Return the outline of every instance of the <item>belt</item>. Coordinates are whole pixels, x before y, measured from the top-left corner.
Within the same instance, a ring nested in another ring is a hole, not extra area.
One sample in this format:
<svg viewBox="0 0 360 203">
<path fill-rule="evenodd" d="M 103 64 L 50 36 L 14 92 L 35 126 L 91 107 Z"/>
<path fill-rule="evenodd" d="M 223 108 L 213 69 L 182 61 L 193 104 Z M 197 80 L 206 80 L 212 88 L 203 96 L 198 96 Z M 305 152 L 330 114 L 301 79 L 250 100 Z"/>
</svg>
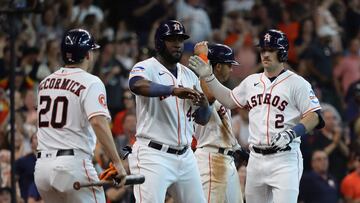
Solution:
<svg viewBox="0 0 360 203">
<path fill-rule="evenodd" d="M 253 146 L 252 147 L 254 151 L 254 152 L 259 153 L 263 155 L 267 155 L 276 153 L 282 151 L 289 151 L 292 149 L 290 148 L 292 147 L 288 146 L 284 149 L 280 150 L 272 148 L 268 148 L 264 149 Z"/>
<path fill-rule="evenodd" d="M 56 155 L 57 156 L 74 156 L 74 150 L 72 149 L 59 149 L 61 150 L 57 150 Z M 41 152 L 38 152 L 37 154 L 37 158 L 41 158 Z"/>
<path fill-rule="evenodd" d="M 171 154 L 175 154 L 180 155 L 184 154 L 188 148 L 188 146 L 183 147 L 185 148 L 179 150 L 177 149 L 171 148 L 169 147 L 166 152 Z M 148 145 L 150 147 L 155 149 L 160 150 L 163 148 L 163 145 L 152 141 L 150 141 Z"/>
<path fill-rule="evenodd" d="M 226 155 L 233 156 L 235 152 L 230 150 L 229 149 L 226 153 L 226 148 L 219 148 L 218 151 L 218 153 Z"/>
</svg>

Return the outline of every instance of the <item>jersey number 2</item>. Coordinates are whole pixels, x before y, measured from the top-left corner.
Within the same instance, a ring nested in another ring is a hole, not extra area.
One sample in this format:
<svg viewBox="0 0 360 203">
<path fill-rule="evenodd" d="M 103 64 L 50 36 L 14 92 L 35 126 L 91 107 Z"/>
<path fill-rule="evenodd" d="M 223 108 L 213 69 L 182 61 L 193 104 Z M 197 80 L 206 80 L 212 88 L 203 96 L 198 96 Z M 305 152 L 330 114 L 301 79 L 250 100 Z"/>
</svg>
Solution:
<svg viewBox="0 0 360 203">
<path fill-rule="evenodd" d="M 55 128 L 62 128 L 66 123 L 67 118 L 68 100 L 65 96 L 60 96 L 55 98 L 52 110 L 50 121 L 52 127 Z M 42 115 L 46 114 L 50 109 L 52 100 L 50 96 L 41 96 L 40 99 L 40 105 L 44 103 L 45 103 L 45 107 L 41 109 L 40 108 L 38 120 L 39 122 L 39 127 L 49 127 L 49 121 L 45 121 L 41 119 Z M 61 120 L 59 121 L 56 120 L 58 111 L 59 103 L 62 103 L 63 109 L 62 107 L 61 117 L 60 115 Z"/>
<path fill-rule="evenodd" d="M 275 117 L 276 119 L 275 124 L 275 128 L 283 128 L 284 126 L 283 122 L 284 124 L 284 116 L 281 114 L 276 114 Z"/>
</svg>

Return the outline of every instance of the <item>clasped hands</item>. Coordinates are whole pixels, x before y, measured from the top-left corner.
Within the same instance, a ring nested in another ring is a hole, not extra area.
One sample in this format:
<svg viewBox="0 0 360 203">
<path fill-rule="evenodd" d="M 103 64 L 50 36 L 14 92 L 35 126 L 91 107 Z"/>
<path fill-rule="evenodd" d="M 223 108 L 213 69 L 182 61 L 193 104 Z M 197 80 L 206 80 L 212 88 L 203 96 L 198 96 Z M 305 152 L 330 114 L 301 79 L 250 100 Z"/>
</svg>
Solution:
<svg viewBox="0 0 360 203">
<path fill-rule="evenodd" d="M 192 100 L 193 104 L 197 106 L 206 106 L 208 105 L 208 101 L 205 95 L 201 92 L 194 86 L 193 89 L 185 87 L 174 87 L 174 89 L 172 95 L 175 96 L 176 96 L 182 99 L 188 99 Z"/>
</svg>

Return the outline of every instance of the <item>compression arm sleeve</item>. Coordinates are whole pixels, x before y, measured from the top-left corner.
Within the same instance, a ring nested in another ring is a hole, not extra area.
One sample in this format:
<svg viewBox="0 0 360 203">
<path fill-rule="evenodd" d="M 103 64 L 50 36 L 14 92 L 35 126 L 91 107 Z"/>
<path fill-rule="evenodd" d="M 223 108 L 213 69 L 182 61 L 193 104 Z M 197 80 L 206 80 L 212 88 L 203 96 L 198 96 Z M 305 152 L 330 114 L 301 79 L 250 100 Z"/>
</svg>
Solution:
<svg viewBox="0 0 360 203">
<path fill-rule="evenodd" d="M 198 124 L 202 125 L 206 125 L 210 119 L 212 111 L 212 106 L 208 105 L 210 106 L 202 106 L 198 108 L 195 112 L 195 114 L 194 121 Z"/>
<path fill-rule="evenodd" d="M 206 78 L 205 79 L 209 88 L 212 92 L 216 99 L 225 107 L 229 109 L 233 109 L 237 107 L 236 103 L 233 100 L 231 96 L 231 90 L 226 87 L 219 82 L 213 74 L 212 75 Z"/>
<path fill-rule="evenodd" d="M 144 96 L 153 97 L 168 96 L 172 94 L 174 87 L 175 86 L 169 86 L 156 83 L 145 79 L 139 76 L 135 76 L 129 80 L 129 86 L 130 90 L 137 94 L 143 95 Z"/>
</svg>

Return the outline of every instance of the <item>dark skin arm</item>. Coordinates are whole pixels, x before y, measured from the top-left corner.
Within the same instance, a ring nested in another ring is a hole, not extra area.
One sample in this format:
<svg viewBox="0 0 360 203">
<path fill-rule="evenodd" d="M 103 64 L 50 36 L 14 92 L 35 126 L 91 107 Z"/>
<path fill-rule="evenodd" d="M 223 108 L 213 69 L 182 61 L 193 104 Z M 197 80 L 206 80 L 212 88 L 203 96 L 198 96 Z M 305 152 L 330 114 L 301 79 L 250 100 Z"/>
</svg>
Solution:
<svg viewBox="0 0 360 203">
<path fill-rule="evenodd" d="M 194 102 L 196 103 L 200 100 L 201 96 L 200 93 L 190 88 L 182 87 L 173 87 L 172 93 L 171 94 L 172 96 L 176 96 L 182 99 L 190 99 Z M 150 97 L 150 85 L 151 81 L 144 79 L 139 79 L 141 80 L 137 80 L 131 88 L 131 92 L 132 91 L 136 94 L 144 96 Z"/>
</svg>

